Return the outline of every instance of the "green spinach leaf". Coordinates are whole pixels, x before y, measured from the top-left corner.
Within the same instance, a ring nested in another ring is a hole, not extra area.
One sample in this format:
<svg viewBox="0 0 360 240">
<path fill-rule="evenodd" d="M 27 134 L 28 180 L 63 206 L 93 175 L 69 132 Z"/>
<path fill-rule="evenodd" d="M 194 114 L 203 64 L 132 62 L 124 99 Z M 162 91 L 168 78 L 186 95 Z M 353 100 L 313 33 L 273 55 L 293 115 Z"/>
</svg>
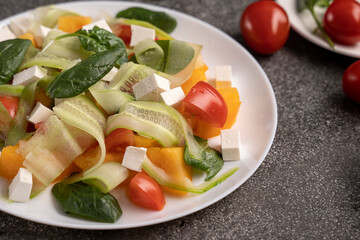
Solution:
<svg viewBox="0 0 360 240">
<path fill-rule="evenodd" d="M 201 158 L 197 158 L 191 155 L 191 154 L 186 144 L 184 155 L 184 159 L 186 163 L 187 164 L 193 167 L 201 170 L 206 172 L 207 174 L 205 181 L 207 181 L 213 178 L 222 168 L 224 164 L 224 163 L 219 152 L 207 146 L 207 140 L 202 139 L 197 137 L 195 137 L 196 140 L 203 149 L 201 153 Z"/>
<path fill-rule="evenodd" d="M 95 54 L 91 56 L 87 59 L 79 63 L 73 67 L 64 71 L 55 78 L 48 86 L 47 91 L 50 97 L 55 98 L 65 98 L 74 97 L 80 94 L 86 90 L 91 86 L 97 82 L 107 74 L 114 66 L 117 61 L 125 54 L 126 50 L 120 45 L 115 45 L 115 46 L 104 51 Z"/>
<path fill-rule="evenodd" d="M 102 193 L 100 190 L 93 186 L 91 186 L 81 182 L 77 182 L 72 184 L 68 184 L 63 182 L 61 182 L 54 185 L 52 189 L 52 193 L 60 204 L 64 212 L 68 213 L 75 216 L 78 216 L 102 222 L 113 223 L 117 221 L 121 217 L 122 211 L 119 205 L 117 200 L 111 194 L 107 193 Z"/>
<path fill-rule="evenodd" d="M 21 39 L 13 39 L 0 42 L 0 84 L 4 84 L 10 81 L 19 68 L 29 47 L 31 44 L 31 40 Z"/>
<path fill-rule="evenodd" d="M 62 39 L 67 37 L 76 36 L 78 37 L 82 47 L 88 51 L 92 51 L 97 53 L 105 51 L 118 45 L 125 49 L 127 49 L 122 39 L 118 37 L 106 30 L 96 26 L 91 30 L 80 30 L 74 33 L 63 35 L 56 38 L 57 40 Z M 125 52 L 118 61 L 117 64 L 120 66 L 123 62 L 128 62 L 128 58 L 126 52 Z"/>
<path fill-rule="evenodd" d="M 116 16 L 118 18 L 136 19 L 148 22 L 158 27 L 168 33 L 172 32 L 176 27 L 177 23 L 176 19 L 175 19 L 169 15 L 164 12 L 158 12 L 138 7 L 132 7 L 125 10 L 118 12 Z"/>
</svg>

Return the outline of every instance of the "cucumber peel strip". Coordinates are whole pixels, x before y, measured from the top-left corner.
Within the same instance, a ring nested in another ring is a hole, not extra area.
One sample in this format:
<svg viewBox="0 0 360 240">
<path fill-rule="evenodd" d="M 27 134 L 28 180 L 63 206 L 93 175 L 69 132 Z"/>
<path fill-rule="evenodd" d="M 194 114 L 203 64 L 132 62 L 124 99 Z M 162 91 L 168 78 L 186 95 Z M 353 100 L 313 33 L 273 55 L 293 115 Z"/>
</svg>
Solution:
<svg viewBox="0 0 360 240">
<path fill-rule="evenodd" d="M 236 167 L 229 170 L 224 173 L 223 174 L 201 184 L 196 186 L 189 180 L 183 185 L 177 184 L 170 180 L 170 176 L 162 169 L 158 167 L 154 164 L 147 158 L 143 162 L 142 167 L 145 171 L 161 185 L 177 190 L 188 192 L 201 194 L 220 184 L 220 183 L 224 181 L 239 169 Z"/>
<path fill-rule="evenodd" d="M 122 182 L 129 176 L 129 172 L 127 168 L 123 167 L 120 162 L 106 162 L 99 167 L 93 171 L 85 174 L 80 173 L 72 176 L 66 179 L 65 182 L 69 183 L 73 183 L 81 181 L 85 183 L 96 187 L 104 193 L 106 193 L 110 191 L 116 187 Z"/>
<path fill-rule="evenodd" d="M 85 170 L 85 174 L 89 173 L 98 168 L 103 162 L 105 158 L 106 150 L 104 134 L 104 131 L 106 123 L 106 118 L 98 107 L 90 100 L 86 96 L 82 95 L 78 95 L 65 101 L 53 108 L 56 115 L 63 121 L 68 124 L 72 126 L 80 129 L 86 132 L 91 135 L 96 139 L 99 144 L 101 151 L 100 157 L 97 163 L 89 169 Z"/>
</svg>

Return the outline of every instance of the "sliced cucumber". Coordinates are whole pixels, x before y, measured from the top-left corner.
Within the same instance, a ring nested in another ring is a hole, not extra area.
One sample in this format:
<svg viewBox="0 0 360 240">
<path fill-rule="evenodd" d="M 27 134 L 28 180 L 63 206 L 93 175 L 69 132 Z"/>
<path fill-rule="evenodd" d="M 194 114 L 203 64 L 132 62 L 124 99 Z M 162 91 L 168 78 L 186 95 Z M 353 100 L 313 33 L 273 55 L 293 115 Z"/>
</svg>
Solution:
<svg viewBox="0 0 360 240">
<path fill-rule="evenodd" d="M 112 81 L 107 88 L 112 89 L 116 89 L 128 94 L 132 96 L 134 96 L 132 88 L 133 85 L 141 81 L 152 74 L 156 72 L 157 71 L 153 69 L 146 66 L 137 64 L 130 62 L 122 64 L 122 65 Z"/>
<path fill-rule="evenodd" d="M 65 124 L 53 114 L 44 122 L 36 133 L 27 141 L 21 141 L 19 147 L 19 151 L 25 158 L 23 165 L 42 183 L 47 186 L 67 168 L 73 160 L 73 159 L 79 155 L 95 141 L 91 136 L 78 129 Z"/>
<path fill-rule="evenodd" d="M 108 89 L 104 86 L 107 83 L 100 81 L 98 83 L 88 89 L 99 105 L 109 114 L 113 114 L 117 112 L 118 112 L 122 105 L 130 101 L 136 100 L 134 98 L 134 97 L 119 90 L 114 90 Z"/>
<path fill-rule="evenodd" d="M 164 104 L 156 102 L 134 101 L 126 104 L 121 108 L 120 113 L 113 115 L 108 118 L 106 134 L 108 134 L 117 128 L 127 128 L 137 132 L 142 135 L 155 139 L 164 147 L 172 147 L 177 146 L 183 141 L 183 133 L 181 125 L 176 114 L 171 110 L 172 108 Z"/>
<path fill-rule="evenodd" d="M 0 86 L 0 95 L 10 96 L 19 97 L 20 97 L 24 89 L 24 86 L 20 85 L 16 85 L 5 84 L 1 85 Z"/>
<path fill-rule="evenodd" d="M 129 172 L 127 168 L 123 167 L 120 163 L 116 162 L 106 162 L 99 167 L 93 171 L 89 173 L 84 175 L 80 173 L 70 177 L 70 178 L 66 179 L 66 182 L 72 183 L 76 182 L 81 181 L 85 182 L 87 184 L 92 185 L 96 187 L 104 193 L 106 193 L 110 191 L 116 187 L 122 182 L 129 176 Z"/>
<path fill-rule="evenodd" d="M 96 165 L 86 170 L 86 174 L 94 170 L 100 166 L 103 162 L 105 158 L 106 150 L 104 136 L 104 131 L 106 123 L 106 118 L 98 107 L 84 95 L 80 95 L 74 98 L 70 98 L 53 108 L 55 113 L 61 120 L 70 125 L 80 129 L 91 135 L 98 141 L 101 151 L 101 155 L 99 160 Z"/>
<path fill-rule="evenodd" d="M 45 67 L 49 67 L 64 70 L 72 67 L 81 61 L 80 59 L 72 60 L 71 60 L 53 55 L 46 52 L 39 52 L 36 56 L 23 63 L 19 70 L 20 71 L 26 68 L 29 68 L 36 65 Z"/>
</svg>

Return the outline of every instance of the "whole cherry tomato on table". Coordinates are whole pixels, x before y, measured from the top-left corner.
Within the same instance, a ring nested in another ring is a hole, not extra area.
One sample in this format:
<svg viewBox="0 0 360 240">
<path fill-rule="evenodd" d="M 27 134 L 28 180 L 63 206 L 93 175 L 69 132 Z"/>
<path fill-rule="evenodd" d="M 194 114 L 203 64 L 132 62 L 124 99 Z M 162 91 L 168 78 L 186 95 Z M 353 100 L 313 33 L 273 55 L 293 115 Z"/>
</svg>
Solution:
<svg viewBox="0 0 360 240">
<path fill-rule="evenodd" d="M 360 60 L 358 60 L 358 61 L 349 66 L 343 75 L 342 84 L 343 90 L 347 96 L 355 102 L 359 104 L 360 104 Z"/>
<path fill-rule="evenodd" d="M 240 22 L 240 28 L 245 41 L 252 49 L 261 54 L 271 54 L 277 51 L 284 45 L 288 38 L 290 27 L 289 20 L 287 15 L 283 8 L 273 1 L 268 0 L 264 1 L 260 1 L 250 4 L 243 13 Z"/>
<path fill-rule="evenodd" d="M 339 43 L 349 45 L 353 45 L 360 42 L 360 4 L 354 0 L 335 0 L 327 9 L 325 14 L 323 23 L 324 29 L 333 40 Z"/>
</svg>

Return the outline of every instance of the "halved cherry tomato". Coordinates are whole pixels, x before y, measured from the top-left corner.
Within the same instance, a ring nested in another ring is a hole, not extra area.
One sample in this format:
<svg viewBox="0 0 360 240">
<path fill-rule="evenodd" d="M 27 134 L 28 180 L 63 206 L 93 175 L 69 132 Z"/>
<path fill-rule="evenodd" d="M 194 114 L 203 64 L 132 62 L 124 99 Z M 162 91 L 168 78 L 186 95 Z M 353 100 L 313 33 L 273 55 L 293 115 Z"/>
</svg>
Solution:
<svg viewBox="0 0 360 240">
<path fill-rule="evenodd" d="M 343 90 L 348 97 L 357 103 L 360 104 L 360 60 L 358 60 L 347 68 L 343 75 L 342 84 Z"/>
<path fill-rule="evenodd" d="M 17 112 L 19 103 L 19 99 L 18 97 L 4 96 L 0 96 L 0 101 L 4 106 L 7 110 L 9 114 L 12 118 L 14 118 Z"/>
<path fill-rule="evenodd" d="M 164 208 L 165 202 L 165 198 L 162 190 L 159 184 L 147 174 L 143 172 L 138 173 L 131 179 L 128 190 L 128 196 L 133 203 L 139 206 L 153 210 L 159 211 Z"/>
<path fill-rule="evenodd" d="M 125 149 L 128 146 L 130 146 L 134 144 L 134 135 L 133 131 L 128 129 L 122 128 L 118 128 L 114 130 L 113 130 L 109 135 L 105 137 L 105 143 L 107 151 L 110 151 L 118 149 L 116 148 L 121 148 Z"/>
<path fill-rule="evenodd" d="M 336 0 L 328 7 L 325 14 L 323 23 L 324 29 L 333 40 L 340 43 L 348 45 L 353 45 L 360 42 L 360 4 L 354 0 Z"/>
<path fill-rule="evenodd" d="M 183 106 L 185 113 L 193 115 L 199 119 L 204 121 L 215 127 L 223 127 L 226 121 L 228 112 L 227 106 L 225 101 L 219 92 L 207 82 L 201 81 L 192 87 L 186 96 L 183 101 Z"/>
<path fill-rule="evenodd" d="M 246 8 L 242 15 L 240 22 L 240 27 L 242 35 L 247 44 L 255 51 L 261 54 L 272 54 L 281 48 L 285 43 L 287 41 L 290 29 L 289 19 L 284 9 L 275 2 L 266 0 L 268 1 L 258 1 L 251 4 Z"/>
<path fill-rule="evenodd" d="M 131 27 L 130 25 L 122 24 L 116 24 L 114 27 L 114 34 L 123 40 L 126 45 L 129 45 L 131 40 Z"/>
</svg>

